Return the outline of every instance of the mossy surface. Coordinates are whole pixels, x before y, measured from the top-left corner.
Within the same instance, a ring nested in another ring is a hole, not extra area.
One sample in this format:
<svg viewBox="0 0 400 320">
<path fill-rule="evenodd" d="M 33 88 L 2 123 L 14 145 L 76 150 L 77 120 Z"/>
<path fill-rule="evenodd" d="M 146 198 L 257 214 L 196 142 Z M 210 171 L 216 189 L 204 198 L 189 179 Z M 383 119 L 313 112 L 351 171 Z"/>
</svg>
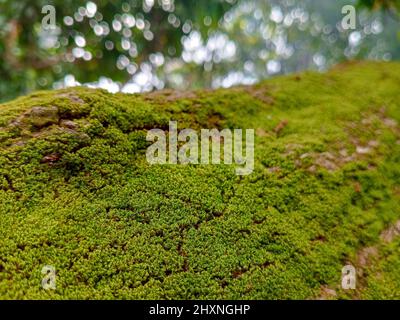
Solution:
<svg viewBox="0 0 400 320">
<path fill-rule="evenodd" d="M 23 299 L 303 299 L 319 297 L 322 287 L 338 289 L 337 298 L 400 298 L 390 289 L 400 291 L 400 241 L 396 238 L 382 246 L 379 261 L 366 267 L 360 288 L 351 294 L 340 291 L 341 268 L 348 263 L 357 264 L 357 256 L 362 249 L 380 243 L 380 233 L 400 219 L 400 64 L 363 62 L 340 65 L 326 74 L 306 73 L 273 79 L 251 87 L 181 93 L 169 91 L 140 95 L 110 94 L 104 91 L 84 88 L 40 92 L 0 105 L 0 297 Z M 247 176 L 237 176 L 233 167 L 228 165 L 149 165 L 145 159 L 147 129 L 156 128 L 167 129 L 169 120 L 177 120 L 179 128 L 255 128 L 255 171 Z M 44 290 L 41 286 L 43 265 L 53 265 L 57 271 L 56 290 Z"/>
</svg>

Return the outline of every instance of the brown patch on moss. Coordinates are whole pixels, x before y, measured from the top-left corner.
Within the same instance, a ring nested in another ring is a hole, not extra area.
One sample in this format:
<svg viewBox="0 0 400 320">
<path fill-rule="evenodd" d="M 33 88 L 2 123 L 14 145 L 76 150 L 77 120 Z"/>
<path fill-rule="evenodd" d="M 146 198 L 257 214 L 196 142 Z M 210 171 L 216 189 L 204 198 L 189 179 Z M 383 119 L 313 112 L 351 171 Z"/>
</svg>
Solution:
<svg viewBox="0 0 400 320">
<path fill-rule="evenodd" d="M 266 137 L 271 135 L 263 129 L 261 128 L 257 128 L 256 131 L 256 135 L 260 137 Z"/>
<path fill-rule="evenodd" d="M 400 236 L 400 220 L 395 223 L 395 224 L 391 226 L 387 229 L 382 232 L 380 236 L 380 239 L 385 242 L 388 243 L 392 242 L 396 237 Z"/>
<path fill-rule="evenodd" d="M 259 87 L 257 86 L 253 87 L 249 86 L 245 86 L 247 87 L 243 87 L 245 92 L 252 96 L 253 98 L 257 99 L 262 102 L 268 105 L 273 105 L 274 103 L 274 99 L 268 93 L 268 92 L 267 88 L 263 87 Z"/>
<path fill-rule="evenodd" d="M 303 145 L 295 143 L 290 143 L 285 146 L 285 153 L 284 151 L 283 156 L 289 156 L 295 154 L 296 150 L 298 150 L 304 147 Z"/>
<path fill-rule="evenodd" d="M 356 152 L 349 155 L 347 149 L 342 149 L 339 151 L 334 150 L 320 153 L 315 152 L 307 153 L 300 155 L 300 159 L 295 161 L 298 167 L 304 166 L 302 160 L 306 158 L 312 158 L 314 164 L 308 167 L 309 172 L 315 172 L 319 168 L 323 168 L 329 171 L 335 171 L 341 168 L 346 164 L 355 161 L 363 159 L 363 157 L 373 152 L 375 148 L 369 147 L 356 146 Z M 371 170 L 373 167 L 371 165 Z"/>
<path fill-rule="evenodd" d="M 69 120 L 61 120 L 60 123 L 61 126 L 66 128 L 74 130 L 77 129 L 77 123 L 73 122 L 75 121 Z"/>
<path fill-rule="evenodd" d="M 365 114 L 363 118 L 358 122 L 348 122 L 345 130 L 348 136 L 347 147 L 345 142 L 341 141 L 332 149 L 321 153 L 317 152 L 309 152 L 301 154 L 298 159 L 295 159 L 295 164 L 299 167 L 304 167 L 303 160 L 311 157 L 313 164 L 306 169 L 311 172 L 316 172 L 318 168 L 323 168 L 329 171 L 335 171 L 341 168 L 348 163 L 355 161 L 366 159 L 372 155 L 376 154 L 377 150 L 380 145 L 379 139 L 377 139 L 382 132 L 381 128 L 390 130 L 398 136 L 400 136 L 400 130 L 397 123 L 394 119 L 389 118 L 385 115 L 386 111 L 385 108 L 380 108 L 377 113 L 369 114 Z M 370 136 L 374 136 L 376 138 L 363 142 L 359 135 L 359 134 L 368 132 Z M 287 152 L 284 153 L 285 156 L 295 153 L 292 147 L 287 146 Z M 352 145 L 355 151 L 350 154 L 348 150 L 349 145 Z M 369 164 L 369 169 L 373 169 L 376 167 L 372 164 Z M 376 129 L 376 125 L 378 125 L 379 129 Z"/>
<path fill-rule="evenodd" d="M 232 273 L 232 278 L 235 279 L 239 278 L 240 277 L 246 272 L 247 272 L 247 269 L 236 269 L 238 270 L 234 270 Z"/>
<path fill-rule="evenodd" d="M 59 112 L 57 106 L 45 107 L 39 106 L 35 106 L 25 112 L 17 118 L 10 122 L 10 127 L 17 127 L 21 129 L 40 129 L 49 125 L 59 123 Z"/>
<path fill-rule="evenodd" d="M 61 157 L 62 156 L 58 153 L 53 153 L 48 155 L 47 155 L 42 158 L 41 161 L 43 163 L 48 163 L 50 165 L 58 161 Z"/>
<path fill-rule="evenodd" d="M 154 91 L 143 95 L 144 100 L 149 101 L 155 102 L 161 104 L 165 103 L 166 102 L 173 102 L 184 99 L 194 99 L 198 97 L 198 95 L 196 91 L 183 91 L 168 89 L 163 89 L 165 90 Z"/>
<path fill-rule="evenodd" d="M 325 286 L 321 286 L 319 297 L 318 296 L 317 300 L 331 300 L 336 298 L 337 296 L 337 294 L 335 290 L 329 288 L 328 286 L 324 285 Z"/>
<path fill-rule="evenodd" d="M 274 132 L 277 134 L 279 134 L 288 124 L 288 120 L 285 119 L 283 120 L 274 128 Z"/>
<path fill-rule="evenodd" d="M 366 285 L 366 269 L 371 266 L 374 262 L 378 260 L 380 255 L 380 244 L 376 244 L 376 245 L 363 248 L 360 249 L 357 253 L 354 260 L 354 267 L 356 268 L 357 276 L 357 286 L 355 291 L 354 289 L 353 299 L 360 299 L 360 294 Z M 393 242 L 396 238 L 400 236 L 400 220 L 399 220 L 381 232 L 379 238 L 382 242 L 387 244 Z M 315 299 L 320 300 L 324 300 L 327 298 L 335 298 L 337 296 L 329 293 L 337 292 L 325 285 L 321 285 L 318 297 Z M 352 264 L 350 261 L 346 264 Z M 336 287 L 339 288 L 339 285 Z"/>
<path fill-rule="evenodd" d="M 297 74 L 294 78 L 295 81 L 301 81 L 301 77 L 298 75 Z"/>
<path fill-rule="evenodd" d="M 261 87 L 261 85 L 249 86 L 241 85 L 233 87 L 225 90 L 230 90 L 227 92 L 234 93 L 232 92 L 238 93 L 242 93 L 250 95 L 253 98 L 267 105 L 273 105 L 274 103 L 274 98 L 269 94 L 269 90 L 264 83 Z M 210 90 L 203 90 L 202 92 L 206 93 L 209 92 L 213 92 Z"/>
<path fill-rule="evenodd" d="M 355 182 L 354 185 L 354 189 L 356 193 L 360 193 L 362 191 L 362 187 L 360 183 L 359 182 Z"/>
<path fill-rule="evenodd" d="M 379 253 L 377 247 L 371 246 L 373 247 L 367 247 L 360 250 L 357 255 L 356 261 L 356 265 L 359 267 L 364 268 L 371 263 L 373 259 L 377 257 Z"/>
<path fill-rule="evenodd" d="M 223 119 L 222 115 L 217 113 L 212 113 L 208 118 L 208 123 L 210 127 L 217 128 L 221 128 L 223 123 Z"/>
<path fill-rule="evenodd" d="M 271 173 L 279 173 L 281 170 L 281 168 L 277 166 L 276 167 L 272 167 L 268 168 L 268 171 Z"/>
<path fill-rule="evenodd" d="M 62 93 L 56 96 L 63 98 L 67 98 L 71 101 L 75 103 L 82 104 L 84 103 L 84 99 L 83 101 L 78 95 L 73 92 L 69 92 L 65 93 Z"/>
</svg>

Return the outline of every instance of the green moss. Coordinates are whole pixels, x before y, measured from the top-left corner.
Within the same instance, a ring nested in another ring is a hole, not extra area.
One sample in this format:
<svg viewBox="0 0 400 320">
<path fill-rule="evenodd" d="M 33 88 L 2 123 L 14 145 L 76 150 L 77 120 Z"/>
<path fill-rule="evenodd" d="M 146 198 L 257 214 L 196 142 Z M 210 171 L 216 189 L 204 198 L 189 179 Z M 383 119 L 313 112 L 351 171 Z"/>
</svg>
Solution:
<svg viewBox="0 0 400 320">
<path fill-rule="evenodd" d="M 400 130 L 398 124 L 400 120 L 400 64 L 375 62 L 342 65 L 325 74 L 309 73 L 273 79 L 253 87 L 191 92 L 186 95 L 170 92 L 142 95 L 109 94 L 104 91 L 82 88 L 40 92 L 0 105 L 0 298 L 69 299 L 117 298 L 242 299 L 300 299 L 318 296 L 321 286 L 339 287 L 342 266 L 355 260 L 360 249 L 378 243 L 381 231 L 400 218 L 399 186 L 400 178 Z M 145 158 L 147 129 L 156 128 L 167 129 L 169 120 L 177 120 L 179 128 L 254 128 L 256 132 L 255 170 L 250 176 L 239 177 L 228 165 L 149 165 Z M 399 243 L 397 239 L 385 249 L 379 269 L 383 277 L 374 276 L 373 270 L 361 297 L 393 298 L 385 284 L 391 282 L 391 288 L 400 288 L 398 255 Z M 41 288 L 41 270 L 44 265 L 55 266 L 57 274 L 57 289 L 49 292 Z"/>
<path fill-rule="evenodd" d="M 400 258 L 399 253 L 400 241 L 397 237 L 392 243 L 383 245 L 380 249 L 380 255 L 366 271 L 365 278 L 365 286 L 361 291 L 361 298 L 366 299 L 400 299 L 400 272 L 399 274 L 400 266 Z"/>
</svg>

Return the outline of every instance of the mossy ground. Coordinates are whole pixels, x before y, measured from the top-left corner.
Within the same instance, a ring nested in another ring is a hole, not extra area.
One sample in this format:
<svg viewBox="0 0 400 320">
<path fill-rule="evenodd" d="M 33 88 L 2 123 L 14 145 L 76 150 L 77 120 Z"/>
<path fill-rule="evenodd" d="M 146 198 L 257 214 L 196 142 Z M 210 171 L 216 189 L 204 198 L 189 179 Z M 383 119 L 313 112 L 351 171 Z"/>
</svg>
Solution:
<svg viewBox="0 0 400 320">
<path fill-rule="evenodd" d="M 40 92 L 0 105 L 0 297 L 24 299 L 125 299 L 303 299 L 319 297 L 324 286 L 337 291 L 333 298 L 399 298 L 400 280 L 400 239 L 379 245 L 381 232 L 400 219 L 400 63 L 365 63 L 342 64 L 326 74 L 308 73 L 272 79 L 256 86 L 185 93 L 165 92 L 142 95 L 113 94 L 85 88 Z M 152 128 L 167 128 L 168 120 L 177 120 L 179 128 L 252 128 L 256 129 L 254 173 L 247 176 L 236 176 L 232 165 L 149 165 L 145 160 L 146 132 Z M 362 248 L 378 245 L 380 252 L 374 262 L 366 266 L 357 291 L 349 293 L 339 289 L 342 267 L 349 263 L 357 265 L 357 256 Z M 57 289 L 45 291 L 41 286 L 43 265 L 55 266 L 57 274 Z"/>
</svg>

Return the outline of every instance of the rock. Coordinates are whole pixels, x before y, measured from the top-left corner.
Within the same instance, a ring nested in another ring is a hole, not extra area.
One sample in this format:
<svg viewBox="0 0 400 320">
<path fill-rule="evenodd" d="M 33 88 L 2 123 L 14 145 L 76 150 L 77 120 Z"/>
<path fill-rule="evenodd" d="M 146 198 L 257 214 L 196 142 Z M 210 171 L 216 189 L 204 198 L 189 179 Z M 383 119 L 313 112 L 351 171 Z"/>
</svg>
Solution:
<svg viewBox="0 0 400 320">
<path fill-rule="evenodd" d="M 54 106 L 50 107 L 42 107 L 38 106 L 32 108 L 29 113 L 29 118 L 31 125 L 39 129 L 49 125 L 58 123 L 59 121 L 58 108 Z"/>
<path fill-rule="evenodd" d="M 61 155 L 57 153 L 54 153 L 47 155 L 42 158 L 41 162 L 43 163 L 47 163 L 51 164 L 59 160 L 61 156 L 59 156 Z"/>
<path fill-rule="evenodd" d="M 60 124 L 62 124 L 60 125 L 69 129 L 72 129 L 73 130 L 77 128 L 77 124 L 74 122 L 70 120 L 62 120 Z"/>
<path fill-rule="evenodd" d="M 359 154 L 367 154 L 371 152 L 371 148 L 367 147 L 365 147 L 357 146 L 356 148 L 356 152 Z"/>
</svg>

